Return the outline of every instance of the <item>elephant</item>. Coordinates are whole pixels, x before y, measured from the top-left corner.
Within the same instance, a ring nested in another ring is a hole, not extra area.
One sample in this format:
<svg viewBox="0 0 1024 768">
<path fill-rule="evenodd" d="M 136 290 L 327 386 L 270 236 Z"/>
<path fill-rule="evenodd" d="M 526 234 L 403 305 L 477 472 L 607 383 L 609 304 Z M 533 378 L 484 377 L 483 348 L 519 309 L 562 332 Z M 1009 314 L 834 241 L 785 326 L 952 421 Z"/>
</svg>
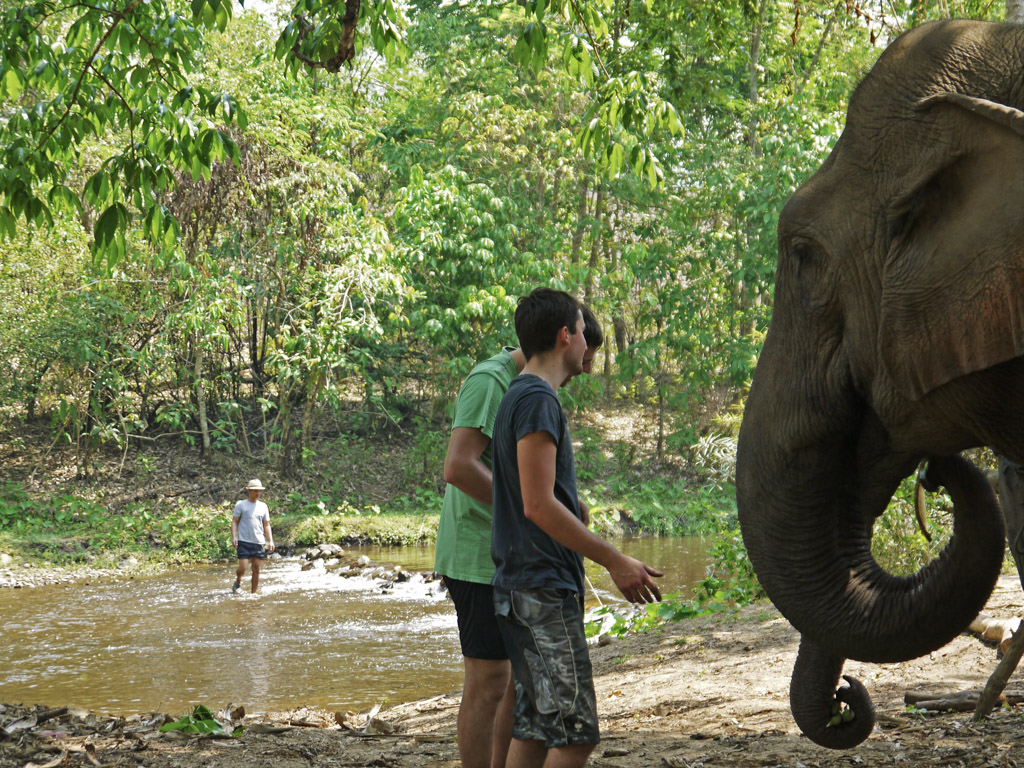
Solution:
<svg viewBox="0 0 1024 768">
<path fill-rule="evenodd" d="M 875 721 L 867 688 L 841 672 L 846 659 L 878 663 L 905 661 L 938 649 L 964 630 L 989 598 L 1001 567 L 1006 546 L 998 500 L 980 470 L 958 455 L 971 447 L 989 446 L 1012 464 L 1024 464 L 1024 164 L 1024 26 L 950 19 L 913 28 L 891 43 L 851 95 L 844 129 L 821 167 L 794 192 L 779 214 L 776 280 L 770 321 L 748 395 L 737 446 L 736 485 L 740 527 L 752 566 L 768 596 L 802 637 L 789 691 L 792 715 L 803 732 L 819 745 L 844 750 L 868 738 Z M 925 487 L 945 486 L 954 503 L 953 535 L 943 553 L 912 576 L 887 574 L 871 554 L 872 527 L 901 483 L 926 460 Z"/>
</svg>

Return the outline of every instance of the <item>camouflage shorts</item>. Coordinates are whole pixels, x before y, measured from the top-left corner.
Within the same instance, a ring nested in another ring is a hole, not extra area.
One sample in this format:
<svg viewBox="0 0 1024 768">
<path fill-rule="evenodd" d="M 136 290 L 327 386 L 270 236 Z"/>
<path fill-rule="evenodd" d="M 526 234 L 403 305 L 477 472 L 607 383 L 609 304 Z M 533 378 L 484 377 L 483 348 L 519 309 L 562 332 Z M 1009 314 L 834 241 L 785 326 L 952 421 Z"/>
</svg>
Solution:
<svg viewBox="0 0 1024 768">
<path fill-rule="evenodd" d="M 548 748 L 570 745 L 595 744 L 600 740 L 591 662 L 585 636 L 581 601 L 576 593 L 565 589 L 526 590 L 510 592 L 494 588 L 495 608 L 503 638 L 510 657 L 515 680 L 515 708 L 513 736 L 518 739 L 543 741 Z"/>
</svg>

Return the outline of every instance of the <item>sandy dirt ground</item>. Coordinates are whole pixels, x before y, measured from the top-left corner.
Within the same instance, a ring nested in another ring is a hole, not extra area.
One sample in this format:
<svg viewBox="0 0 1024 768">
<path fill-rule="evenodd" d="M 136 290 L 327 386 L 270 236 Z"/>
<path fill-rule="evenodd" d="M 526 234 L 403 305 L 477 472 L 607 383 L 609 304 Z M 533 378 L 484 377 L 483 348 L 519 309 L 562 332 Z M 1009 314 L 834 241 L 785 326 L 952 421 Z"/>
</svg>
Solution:
<svg viewBox="0 0 1024 768">
<path fill-rule="evenodd" d="M 854 750 L 835 752 L 818 747 L 800 734 L 788 712 L 788 684 L 799 636 L 770 605 L 760 605 L 734 613 L 670 624 L 655 632 L 633 636 L 592 649 L 603 738 L 589 765 L 624 768 L 659 766 L 664 768 L 862 766 L 1024 766 L 1024 711 L 1005 704 L 981 723 L 973 723 L 971 712 L 924 713 L 908 710 L 903 697 L 909 692 L 947 694 L 982 688 L 997 665 L 997 648 L 965 633 L 941 650 L 911 662 L 885 665 L 848 663 L 846 672 L 862 679 L 874 698 L 880 721 L 869 739 Z M 44 710 L 29 703 L 0 704 L 0 768 L 111 766 L 166 768 L 290 768 L 298 766 L 408 768 L 459 765 L 456 737 L 458 691 L 386 708 L 370 719 L 367 713 L 337 713 L 314 710 L 236 715 L 247 731 L 238 739 L 161 734 L 159 726 L 170 718 L 160 715 L 125 720 L 79 711 Z M 984 612 L 998 618 L 1024 617 L 1024 595 L 1015 575 L 1003 577 Z M 1007 692 L 1024 688 L 1023 670 L 1010 679 Z"/>
</svg>

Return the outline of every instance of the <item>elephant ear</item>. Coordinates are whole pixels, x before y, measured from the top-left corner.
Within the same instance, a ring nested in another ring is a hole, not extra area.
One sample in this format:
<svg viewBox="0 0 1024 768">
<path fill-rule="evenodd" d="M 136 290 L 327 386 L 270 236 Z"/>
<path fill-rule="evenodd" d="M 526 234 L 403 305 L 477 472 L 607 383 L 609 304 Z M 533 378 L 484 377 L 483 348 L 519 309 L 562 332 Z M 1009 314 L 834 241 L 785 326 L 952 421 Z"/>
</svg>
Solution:
<svg viewBox="0 0 1024 768">
<path fill-rule="evenodd" d="M 915 158 L 913 174 L 889 209 L 890 246 L 883 274 L 879 332 L 881 363 L 899 393 L 915 401 L 953 379 L 993 366 L 1024 354 L 1024 112 L 988 100 L 946 92 L 918 102 L 920 150 L 926 159 Z"/>
</svg>

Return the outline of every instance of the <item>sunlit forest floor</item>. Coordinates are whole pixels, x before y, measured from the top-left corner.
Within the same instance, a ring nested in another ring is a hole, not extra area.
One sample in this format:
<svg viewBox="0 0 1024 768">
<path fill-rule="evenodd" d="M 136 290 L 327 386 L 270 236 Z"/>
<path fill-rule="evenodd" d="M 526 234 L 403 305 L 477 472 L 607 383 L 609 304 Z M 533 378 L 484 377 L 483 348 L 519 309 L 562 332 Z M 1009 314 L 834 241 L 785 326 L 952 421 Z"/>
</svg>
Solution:
<svg viewBox="0 0 1024 768">
<path fill-rule="evenodd" d="M 81 451 L 67 440 L 55 439 L 48 419 L 0 419 L 0 482 L 18 482 L 35 491 L 65 491 L 101 499 L 113 508 L 143 499 L 184 498 L 197 503 L 219 498 L 223 492 L 242 498 L 241 489 L 250 477 L 259 476 L 268 487 L 268 502 L 272 493 L 281 499 L 291 492 L 310 497 L 326 490 L 347 489 L 353 504 L 387 504 L 400 495 L 412 493 L 417 487 L 443 492 L 442 466 L 447 440 L 447 428 L 422 419 L 343 432 L 332 425 L 314 431 L 303 462 L 282 473 L 280 453 L 274 446 L 259 450 L 254 438 L 251 451 L 242 450 L 236 443 L 202 453 L 198 445 L 171 436 L 131 439 L 127 447 L 113 439 L 93 451 L 85 463 Z M 661 431 L 660 456 L 658 416 L 637 406 L 615 402 L 569 414 L 579 467 L 589 474 L 659 473 L 676 478 L 687 476 L 685 449 L 673 436 L 674 426 L 667 423 Z M 329 473 L 344 475 L 337 488 L 329 488 Z"/>
</svg>

